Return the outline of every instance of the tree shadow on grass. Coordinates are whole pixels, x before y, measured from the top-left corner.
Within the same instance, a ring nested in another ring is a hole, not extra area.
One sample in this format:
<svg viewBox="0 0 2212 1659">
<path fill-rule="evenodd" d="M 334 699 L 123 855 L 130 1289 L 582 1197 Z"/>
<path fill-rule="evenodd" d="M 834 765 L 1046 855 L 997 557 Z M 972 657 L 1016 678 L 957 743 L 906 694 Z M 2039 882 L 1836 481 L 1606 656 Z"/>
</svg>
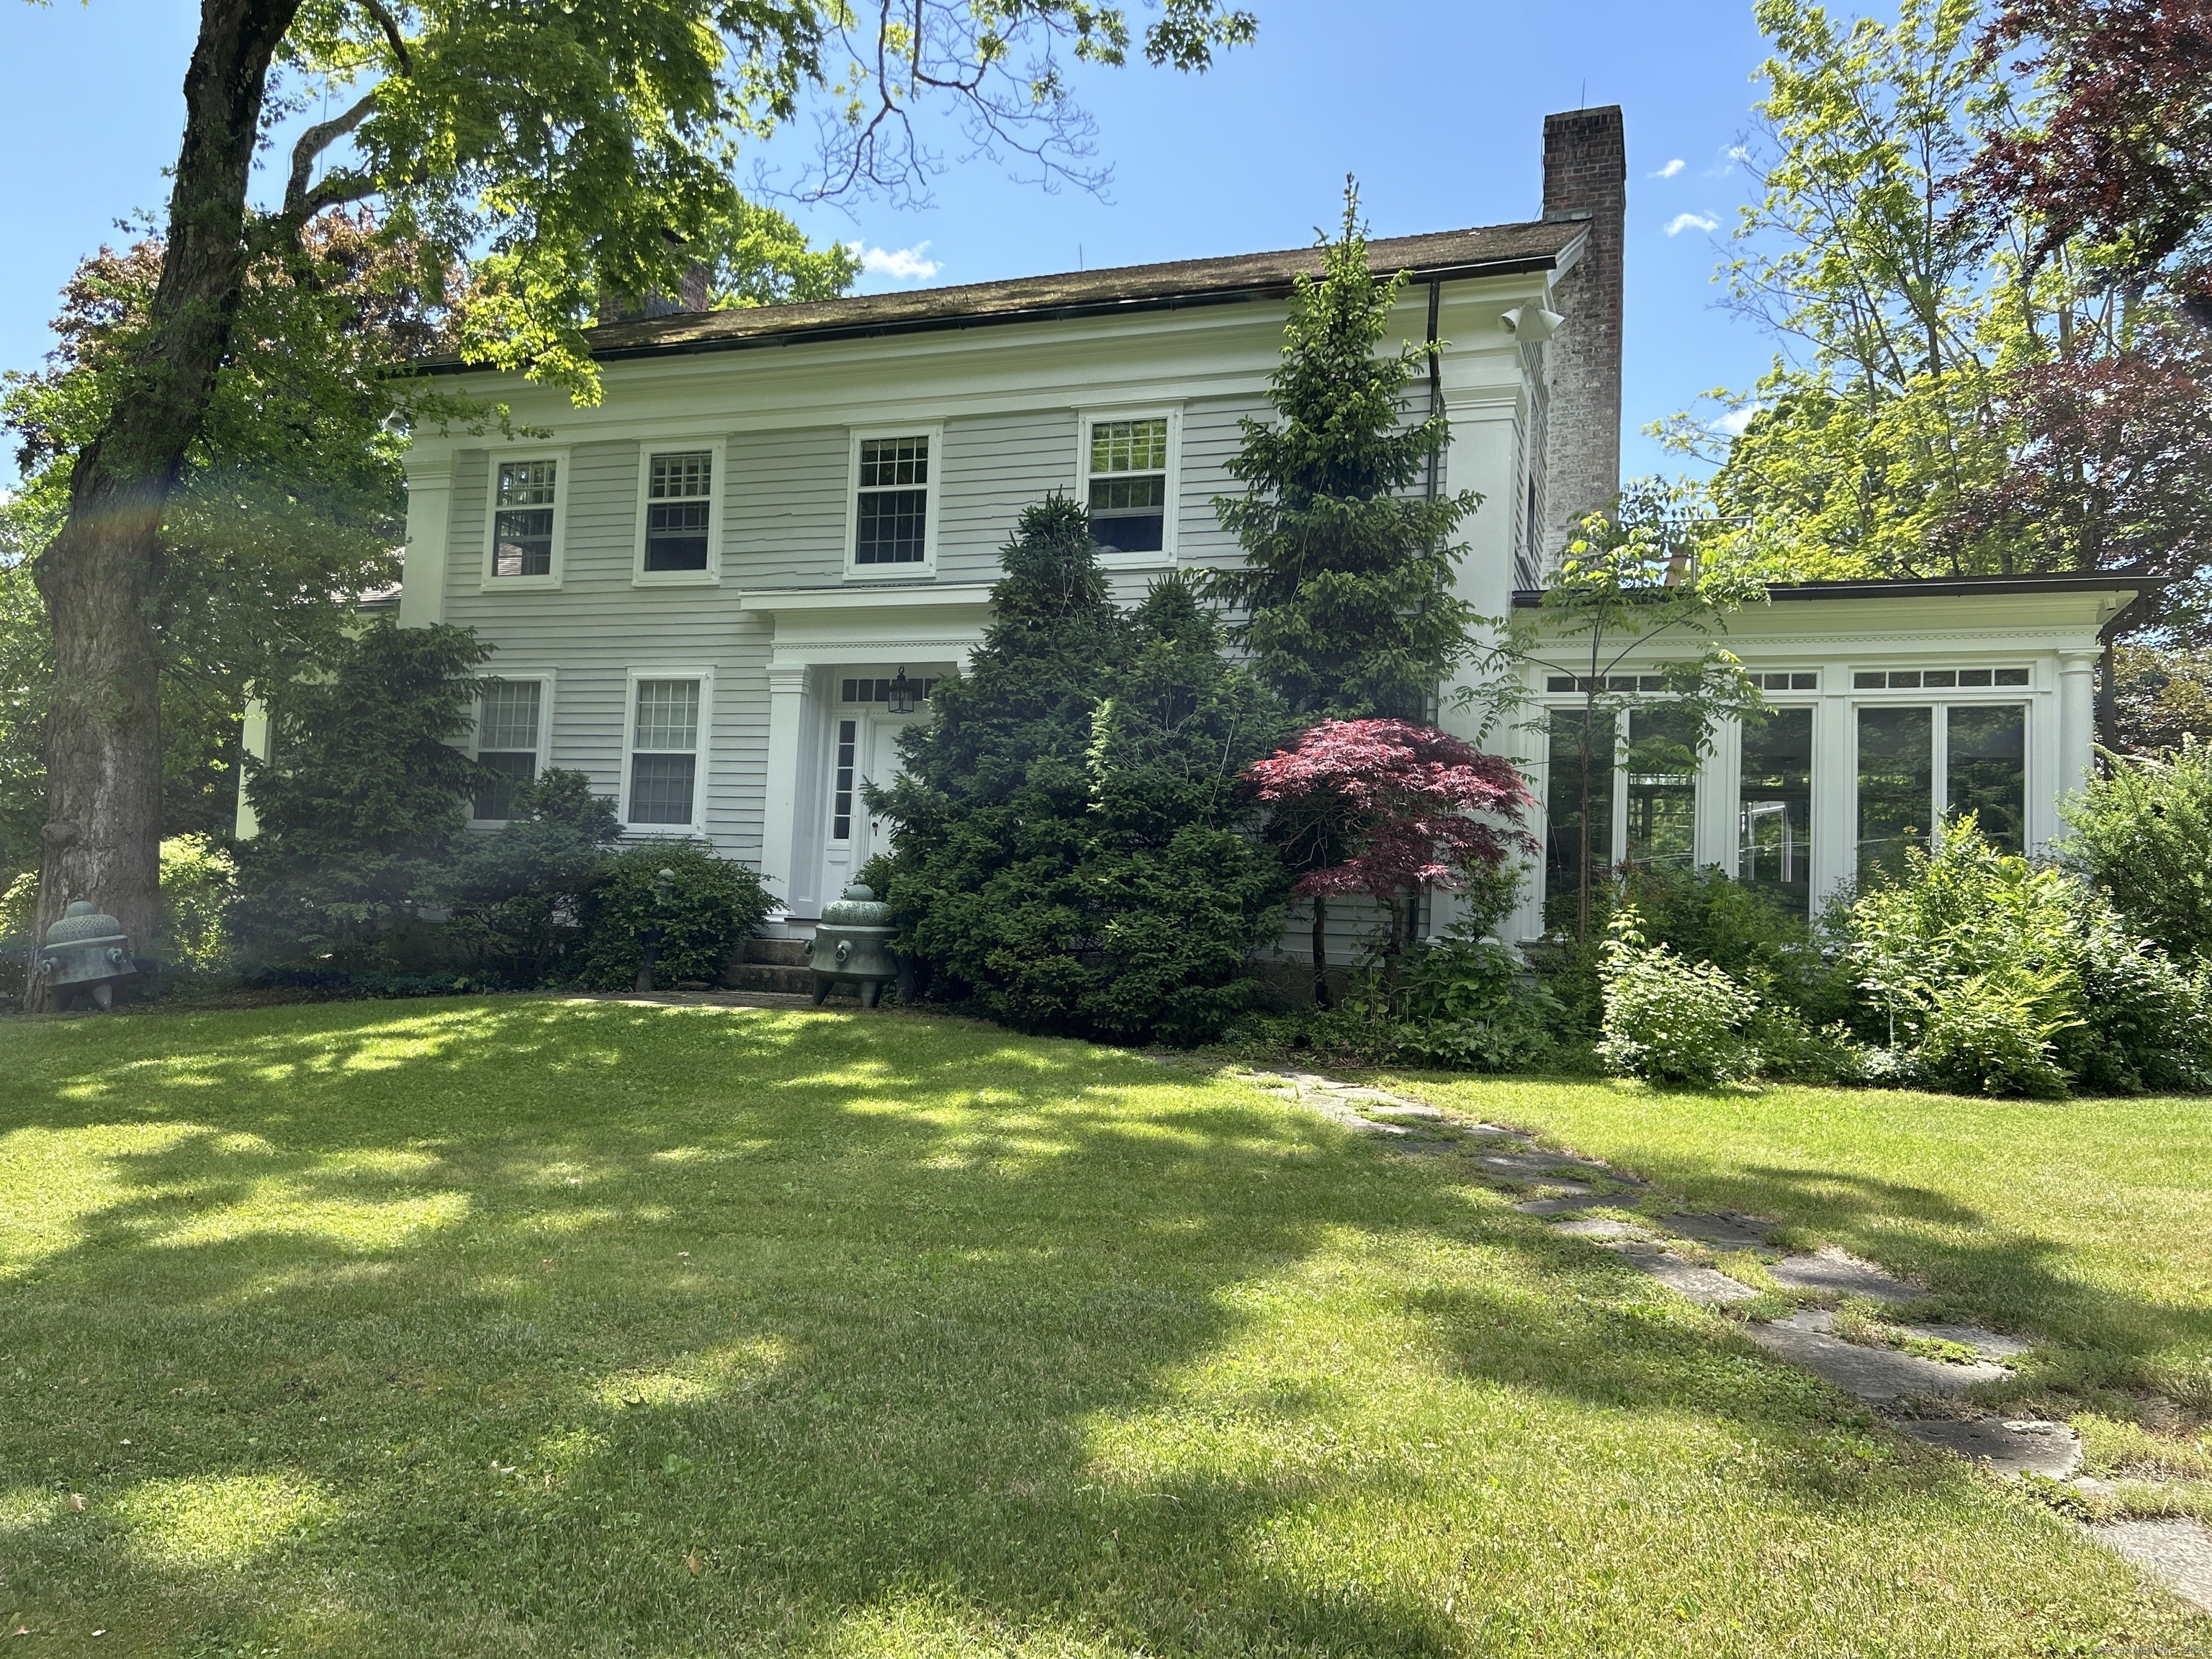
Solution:
<svg viewBox="0 0 2212 1659">
<path fill-rule="evenodd" d="M 1449 1161 L 1395 1160 L 1265 1098 L 1109 1052 L 936 1022 L 505 1000 L 422 1010 L 341 1008 L 118 1024 L 112 1038 L 32 1043 L 0 1121 L 0 1184 L 30 1165 L 53 1201 L 14 1254 L 0 1380 L 0 1542 L 14 1607 L 161 1652 L 278 1638 L 334 1652 L 677 1651 L 1080 1644 L 1157 1650 L 1426 1655 L 1463 1644 L 1451 1596 L 1487 1597 L 1486 1627 L 1507 1644 L 1547 1651 L 1535 1606 L 1557 1583 L 1470 1583 L 1463 1546 L 1431 1535 L 1474 1472 L 1395 1435 L 1394 1412 L 1481 1414 L 1538 1397 L 1653 1425 L 1721 1422 L 1814 1448 L 1839 1433 L 1829 1397 L 1652 1304 L 1629 1277 L 1467 1188 Z M 1940 1482 L 1878 1469 L 1824 1485 L 1789 1459 L 1747 1478 L 1778 1516 L 1936 1501 Z M 1683 1563 L 1655 1565 L 1642 1612 L 1655 1613 Z M 1554 1527 L 1540 1504 L 1512 1527 Z"/>
</svg>

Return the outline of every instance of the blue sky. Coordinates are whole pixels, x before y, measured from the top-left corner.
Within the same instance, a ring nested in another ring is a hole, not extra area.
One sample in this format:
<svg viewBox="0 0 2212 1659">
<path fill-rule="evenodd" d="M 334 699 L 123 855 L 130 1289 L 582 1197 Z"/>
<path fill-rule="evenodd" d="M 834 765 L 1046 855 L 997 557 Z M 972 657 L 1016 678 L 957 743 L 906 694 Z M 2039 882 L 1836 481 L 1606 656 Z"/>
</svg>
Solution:
<svg viewBox="0 0 2212 1659">
<path fill-rule="evenodd" d="M 1750 185 L 1727 154 L 1747 126 L 1762 47 L 1747 3 L 1475 5 L 1445 0 L 1247 0 L 1261 15 L 1261 41 L 1200 78 L 1139 68 L 1079 77 L 1115 178 L 1103 200 L 1070 188 L 1048 194 L 981 160 L 950 167 L 926 209 L 896 213 L 868 200 L 794 210 L 811 233 L 876 250 L 864 288 L 911 286 L 1298 246 L 1335 219 L 1343 175 L 1355 173 L 1375 234 L 1389 235 L 1528 218 L 1539 212 L 1540 121 L 1547 112 L 1617 101 L 1625 107 L 1630 155 L 1624 465 L 1629 473 L 1675 468 L 1636 428 L 1687 406 L 1709 386 L 1749 384 L 1773 352 L 1757 330 L 1713 308 L 1716 252 Z M 174 0 L 88 0 L 88 5 L 0 5 L 0 368 L 33 367 L 46 349 L 56 294 L 78 257 L 118 235 L 115 220 L 161 207 L 181 123 L 180 83 L 198 9 Z M 939 134 L 948 160 L 961 153 L 957 133 Z"/>
</svg>

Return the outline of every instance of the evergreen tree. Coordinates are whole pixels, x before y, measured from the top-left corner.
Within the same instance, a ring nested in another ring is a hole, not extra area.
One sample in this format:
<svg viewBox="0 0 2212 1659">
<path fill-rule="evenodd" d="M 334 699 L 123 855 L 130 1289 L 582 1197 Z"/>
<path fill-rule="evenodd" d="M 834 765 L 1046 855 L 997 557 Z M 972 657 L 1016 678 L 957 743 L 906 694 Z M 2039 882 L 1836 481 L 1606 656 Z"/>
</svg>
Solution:
<svg viewBox="0 0 2212 1659">
<path fill-rule="evenodd" d="M 1408 426 L 1406 390 L 1427 368 L 1428 348 L 1406 345 L 1395 356 L 1376 355 L 1406 276 L 1378 280 L 1370 269 L 1355 187 L 1347 183 L 1341 237 L 1326 245 L 1322 277 L 1301 273 L 1294 286 L 1283 362 L 1270 380 L 1279 422 L 1243 421 L 1243 446 L 1229 467 L 1247 493 L 1214 501 L 1218 520 L 1240 540 L 1246 563 L 1212 578 L 1212 592 L 1243 616 L 1231 637 L 1251 653 L 1255 672 L 1301 715 L 1335 718 L 1425 718 L 1437 689 L 1466 653 L 1473 610 L 1454 593 L 1455 569 L 1464 550 L 1450 539 L 1481 499 L 1475 492 L 1431 493 L 1426 488 L 1449 441 L 1449 423 L 1440 410 Z"/>
<path fill-rule="evenodd" d="M 1234 786 L 1245 764 L 1275 747 L 1288 726 L 1281 708 L 1249 673 L 1224 659 L 1219 624 L 1186 576 L 1164 579 L 1132 614 L 1118 613 L 1109 595 L 1083 507 L 1057 497 L 1024 511 L 994 594 L 995 617 L 966 675 L 934 689 L 930 722 L 902 736 L 905 775 L 868 799 L 893 822 L 893 853 L 873 870 L 935 994 L 974 1000 L 994 1018 L 1017 1028 L 1133 1041 L 1200 1042 L 1217 1034 L 1249 998 L 1250 952 L 1278 925 L 1285 879 L 1272 853 L 1238 830 L 1250 813 Z"/>
</svg>

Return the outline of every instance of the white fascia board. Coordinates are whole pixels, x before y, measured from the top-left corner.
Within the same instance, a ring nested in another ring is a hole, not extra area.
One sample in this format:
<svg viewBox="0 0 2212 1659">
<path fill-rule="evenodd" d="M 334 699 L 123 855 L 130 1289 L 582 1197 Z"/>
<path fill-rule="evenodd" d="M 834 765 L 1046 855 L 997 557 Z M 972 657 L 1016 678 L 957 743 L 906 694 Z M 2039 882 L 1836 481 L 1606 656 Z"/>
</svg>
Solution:
<svg viewBox="0 0 2212 1659">
<path fill-rule="evenodd" d="M 1286 304 L 1256 301 L 1056 321 L 1030 322 L 628 360 L 604 365 L 604 401 L 580 409 L 556 391 L 507 376 L 487 376 L 471 391 L 509 400 L 518 422 L 554 429 L 560 442 L 673 438 L 705 429 L 736 433 L 801 426 L 870 425 L 1109 404 L 1259 396 L 1279 363 Z M 1543 290 L 1540 273 L 1448 282 L 1444 290 L 1445 377 L 1454 386 L 1516 385 L 1520 372 L 1512 339 L 1484 316 Z M 1395 334 L 1418 342 L 1425 333 L 1426 284 L 1407 289 L 1391 318 Z"/>
<path fill-rule="evenodd" d="M 1924 657 L 1932 650 L 1996 652 L 2045 649 L 2080 649 L 2094 645 L 2099 629 L 2133 597 L 2124 592 L 2092 592 L 1958 595 L 1911 595 L 1826 599 L 1788 599 L 1753 605 L 1729 617 L 1711 638 L 1739 656 L 1802 649 Z M 1696 652 L 1695 637 L 1675 631 L 1636 644 L 1630 654 L 1637 661 L 1655 662 Z M 1561 635 L 1538 620 L 1539 638 L 1556 641 Z"/>
<path fill-rule="evenodd" d="M 872 588 L 799 588 L 746 590 L 737 594 L 740 609 L 770 613 L 817 611 L 883 611 L 915 607 L 988 606 L 992 584 L 932 584 L 908 587 L 882 586 Z"/>
</svg>

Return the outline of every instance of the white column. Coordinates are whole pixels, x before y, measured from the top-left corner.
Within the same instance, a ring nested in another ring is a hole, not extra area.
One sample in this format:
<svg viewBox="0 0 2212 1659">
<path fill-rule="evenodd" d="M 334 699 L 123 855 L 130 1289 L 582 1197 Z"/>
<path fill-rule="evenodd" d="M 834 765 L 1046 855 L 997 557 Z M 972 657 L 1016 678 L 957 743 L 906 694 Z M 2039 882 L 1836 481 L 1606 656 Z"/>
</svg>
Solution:
<svg viewBox="0 0 2212 1659">
<path fill-rule="evenodd" d="M 808 702 L 808 671 L 804 667 L 771 666 L 767 672 L 770 696 L 763 836 L 762 871 L 773 896 L 788 910 L 794 892 L 793 881 L 799 853 L 795 840 L 800 790 L 800 764 Z"/>
<path fill-rule="evenodd" d="M 269 717 L 267 705 L 257 696 L 249 696 L 242 717 L 241 747 L 244 754 L 265 762 L 270 753 Z M 246 769 L 241 763 L 234 832 L 239 840 L 250 839 L 258 835 L 258 817 L 248 800 Z"/>
<path fill-rule="evenodd" d="M 1841 665 L 1829 664 L 1822 669 L 1823 695 L 1814 711 L 1811 820 L 1814 847 L 1811 859 L 1812 907 L 1815 911 L 1838 886 L 1856 874 L 1856 775 L 1855 714 L 1845 689 L 1848 671 Z"/>
<path fill-rule="evenodd" d="M 1736 873 L 1741 788 L 1741 726 L 1739 721 L 1725 719 L 1717 723 L 1710 751 L 1700 757 L 1694 819 L 1694 863 L 1699 866 L 1716 866 L 1732 877 Z"/>
<path fill-rule="evenodd" d="M 408 514 L 398 621 L 403 627 L 423 627 L 442 621 L 449 542 L 452 484 L 450 454 L 441 453 L 411 459 L 407 468 Z"/>
<path fill-rule="evenodd" d="M 2094 738 L 2094 673 L 2101 653 L 2093 650 L 2066 650 L 2059 653 L 2057 756 L 2050 789 L 2033 791 L 2029 803 L 2027 830 L 2031 846 L 2055 840 L 2063 827 L 2055 810 L 2060 799 L 2083 788 L 2093 776 Z"/>
</svg>

